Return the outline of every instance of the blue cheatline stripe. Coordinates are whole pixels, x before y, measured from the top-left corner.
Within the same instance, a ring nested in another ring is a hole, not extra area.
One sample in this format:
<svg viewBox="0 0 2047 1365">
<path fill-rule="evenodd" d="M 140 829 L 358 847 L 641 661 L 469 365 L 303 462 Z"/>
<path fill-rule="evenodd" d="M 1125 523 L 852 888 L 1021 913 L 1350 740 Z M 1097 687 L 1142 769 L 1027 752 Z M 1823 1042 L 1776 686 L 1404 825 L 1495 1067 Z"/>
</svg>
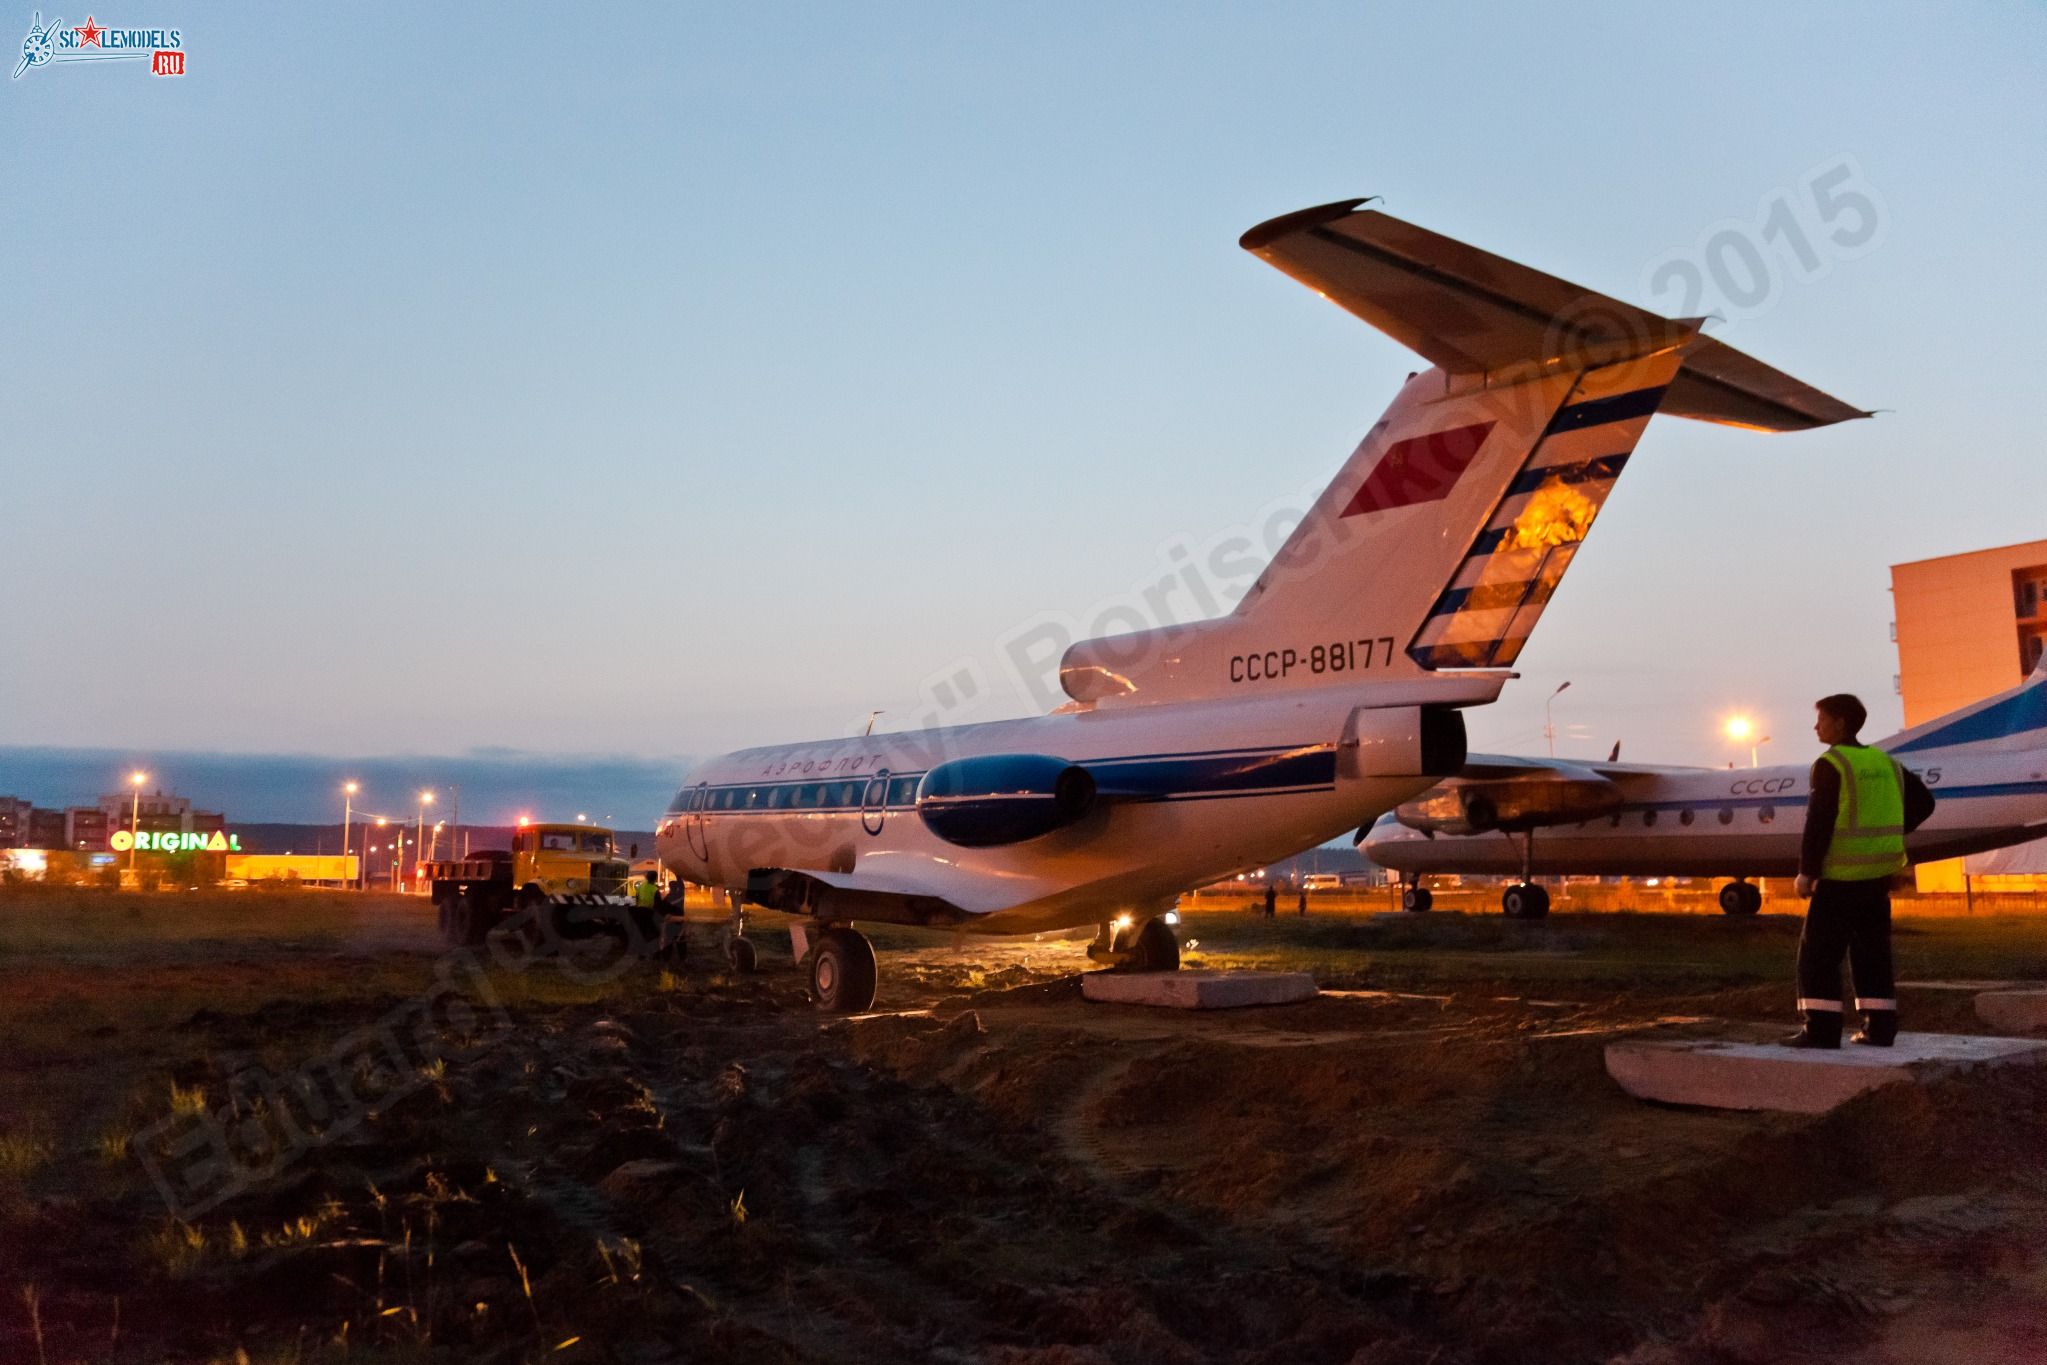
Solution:
<svg viewBox="0 0 2047 1365">
<path fill-rule="evenodd" d="M 1336 754 L 1327 744 L 1278 747 L 1133 755 L 1079 761 L 1095 778 L 1104 796 L 1135 801 L 1178 799 L 1207 794 L 1259 795 L 1290 789 L 1334 786 Z M 870 777 L 845 777 L 826 780 L 723 783 L 707 786 L 707 805 L 700 810 L 707 814 L 856 812 L 872 808 L 861 801 Z M 897 798 L 899 784 L 909 783 L 912 791 L 921 773 L 891 773 L 888 778 L 887 809 L 907 809 L 915 802 Z M 764 800 L 749 806 L 718 808 L 710 803 L 724 792 L 763 793 Z M 665 814 L 684 817 L 696 813 L 684 809 L 696 786 L 685 788 Z M 790 794 L 823 788 L 823 801 L 790 804 Z M 782 792 L 781 804 L 765 804 L 766 793 Z M 841 788 L 851 788 L 850 799 L 838 799 Z"/>
<path fill-rule="evenodd" d="M 2047 793 L 2047 781 L 2034 780 L 2005 783 L 1993 783 L 1964 787 L 1942 787 L 1937 785 L 1930 788 L 1937 801 L 2021 795 L 2034 795 Z"/>
<path fill-rule="evenodd" d="M 1103 797 L 1124 800 L 1166 800 L 1197 793 L 1257 793 L 1276 789 L 1332 785 L 1335 779 L 1335 754 L 1332 748 L 1317 747 L 1225 759 L 1194 758 L 1148 762 L 1100 761 L 1085 764 Z"/>
<path fill-rule="evenodd" d="M 1649 416 L 1657 410 L 1666 391 L 1663 385 L 1573 404 L 1559 409 L 1546 428 L 1545 436 Z"/>
<path fill-rule="evenodd" d="M 1616 479 L 1629 458 L 1629 453 L 1620 453 L 1577 462 L 1525 469 L 1508 487 L 1506 496 L 1510 497 L 1533 492 L 1553 477 L 1570 484 Z"/>
<path fill-rule="evenodd" d="M 2012 696 L 1929 732 L 1891 750 L 1895 754 L 2011 737 L 2032 731 L 2047 730 L 2047 683 L 2033 683 Z M 2043 746 L 2047 746 L 2047 736 L 2042 736 Z"/>
</svg>

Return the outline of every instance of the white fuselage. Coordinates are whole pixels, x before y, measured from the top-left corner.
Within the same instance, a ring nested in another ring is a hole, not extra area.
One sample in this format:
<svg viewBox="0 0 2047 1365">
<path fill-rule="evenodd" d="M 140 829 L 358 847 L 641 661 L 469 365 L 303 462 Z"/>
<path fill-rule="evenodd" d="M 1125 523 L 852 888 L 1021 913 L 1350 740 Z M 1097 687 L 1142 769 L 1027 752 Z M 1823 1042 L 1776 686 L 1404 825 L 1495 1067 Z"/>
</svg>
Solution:
<svg viewBox="0 0 2047 1365">
<path fill-rule="evenodd" d="M 1264 697 L 1057 713 L 1029 719 L 738 751 L 693 769 L 657 830 L 657 853 L 668 868 L 699 883 L 739 890 L 755 868 L 784 868 L 853 875 L 944 899 L 967 913 L 963 928 L 984 932 L 1028 932 L 1101 922 L 1126 909 L 1149 913 L 1191 887 L 1260 866 L 1342 834 L 1434 784 L 1429 776 L 1349 776 L 1341 754 L 1347 719 L 1372 700 L 1370 688 L 1339 687 Z M 1020 843 L 984 848 L 961 847 L 934 836 L 914 807 L 918 778 L 939 763 L 973 755 L 1046 754 L 1083 766 L 1101 783 L 1126 795 L 1100 804 L 1078 823 Z"/>
<path fill-rule="evenodd" d="M 1578 823 L 1541 827 L 1534 832 L 1532 869 L 1539 874 L 1576 875 L 1787 876 L 1797 872 L 1809 788 L 1809 769 L 1787 764 L 1766 769 L 1682 770 L 1643 775 L 1624 784 L 1627 799 L 1617 811 Z M 2047 750 L 1913 755 L 1905 766 L 1918 774 L 1938 801 L 1934 813 L 1906 842 L 1913 862 L 1927 861 L 1999 847 L 2047 833 Z M 1370 860 L 1404 874 L 1518 874 L 1522 869 L 1522 834 L 1428 835 L 1387 818 L 1373 829 L 1362 846 Z"/>
</svg>

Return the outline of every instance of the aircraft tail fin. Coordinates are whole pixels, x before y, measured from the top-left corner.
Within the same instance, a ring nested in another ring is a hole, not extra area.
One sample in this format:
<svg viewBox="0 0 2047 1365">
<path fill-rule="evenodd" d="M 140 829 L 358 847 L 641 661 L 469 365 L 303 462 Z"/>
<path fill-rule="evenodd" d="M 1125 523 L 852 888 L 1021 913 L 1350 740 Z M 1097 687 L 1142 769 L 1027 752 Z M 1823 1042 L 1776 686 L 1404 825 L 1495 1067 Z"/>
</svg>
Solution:
<svg viewBox="0 0 2047 1365">
<path fill-rule="evenodd" d="M 1932 751 L 2005 752 L 2047 747 L 2047 654 L 2043 656 L 2026 679 L 2013 688 L 1877 742 L 1877 746 L 1899 756 L 1923 755 Z"/>
<path fill-rule="evenodd" d="M 1176 700 L 1428 676 L 1436 670 L 1511 667 L 1655 412 L 1673 410 L 1700 419 L 1791 431 L 1866 414 L 1698 334 L 1698 321 L 1666 319 L 1348 202 L 1273 219 L 1244 235 L 1244 247 L 1436 363 L 1411 377 L 1229 617 L 1079 642 L 1062 659 L 1061 683 L 1075 700 Z"/>
</svg>

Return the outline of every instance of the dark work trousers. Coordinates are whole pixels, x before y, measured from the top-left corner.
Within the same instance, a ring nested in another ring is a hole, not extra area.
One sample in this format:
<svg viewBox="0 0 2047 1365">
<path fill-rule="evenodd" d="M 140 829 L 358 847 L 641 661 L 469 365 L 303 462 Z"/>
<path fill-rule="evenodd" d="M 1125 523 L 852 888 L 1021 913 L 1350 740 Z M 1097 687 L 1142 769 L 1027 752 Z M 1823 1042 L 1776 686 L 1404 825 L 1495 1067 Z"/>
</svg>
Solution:
<svg viewBox="0 0 2047 1365">
<path fill-rule="evenodd" d="M 1869 1033 L 1886 1043 L 1896 1032 L 1896 998 L 1891 941 L 1891 909 L 1888 878 L 1853 881 L 1822 879 L 1817 884 L 1804 923 L 1797 960 L 1799 1004 L 1809 1031 L 1839 1038 L 1843 1008 L 1840 969 L 1844 953 L 1850 961 L 1856 995 L 1856 1007 L 1865 1013 Z"/>
</svg>

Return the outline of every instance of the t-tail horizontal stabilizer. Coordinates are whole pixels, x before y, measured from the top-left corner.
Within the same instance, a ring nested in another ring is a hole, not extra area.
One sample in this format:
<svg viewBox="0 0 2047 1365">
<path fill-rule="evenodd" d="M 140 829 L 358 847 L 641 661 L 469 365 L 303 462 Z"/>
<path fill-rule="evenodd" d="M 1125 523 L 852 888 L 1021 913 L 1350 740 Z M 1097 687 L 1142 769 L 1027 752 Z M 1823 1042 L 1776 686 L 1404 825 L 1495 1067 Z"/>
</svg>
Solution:
<svg viewBox="0 0 2047 1365">
<path fill-rule="evenodd" d="M 1230 616 L 1078 643 L 1062 659 L 1061 683 L 1076 701 L 1145 703 L 1393 680 L 1422 681 L 1443 669 L 1506 669 L 1514 663 L 1655 412 L 1767 430 L 1800 430 L 1869 415 L 1698 333 L 1698 320 L 1670 320 L 1346 201 L 1272 220 L 1244 234 L 1244 247 L 1432 361 L 1434 368 L 1411 377 Z"/>
</svg>

